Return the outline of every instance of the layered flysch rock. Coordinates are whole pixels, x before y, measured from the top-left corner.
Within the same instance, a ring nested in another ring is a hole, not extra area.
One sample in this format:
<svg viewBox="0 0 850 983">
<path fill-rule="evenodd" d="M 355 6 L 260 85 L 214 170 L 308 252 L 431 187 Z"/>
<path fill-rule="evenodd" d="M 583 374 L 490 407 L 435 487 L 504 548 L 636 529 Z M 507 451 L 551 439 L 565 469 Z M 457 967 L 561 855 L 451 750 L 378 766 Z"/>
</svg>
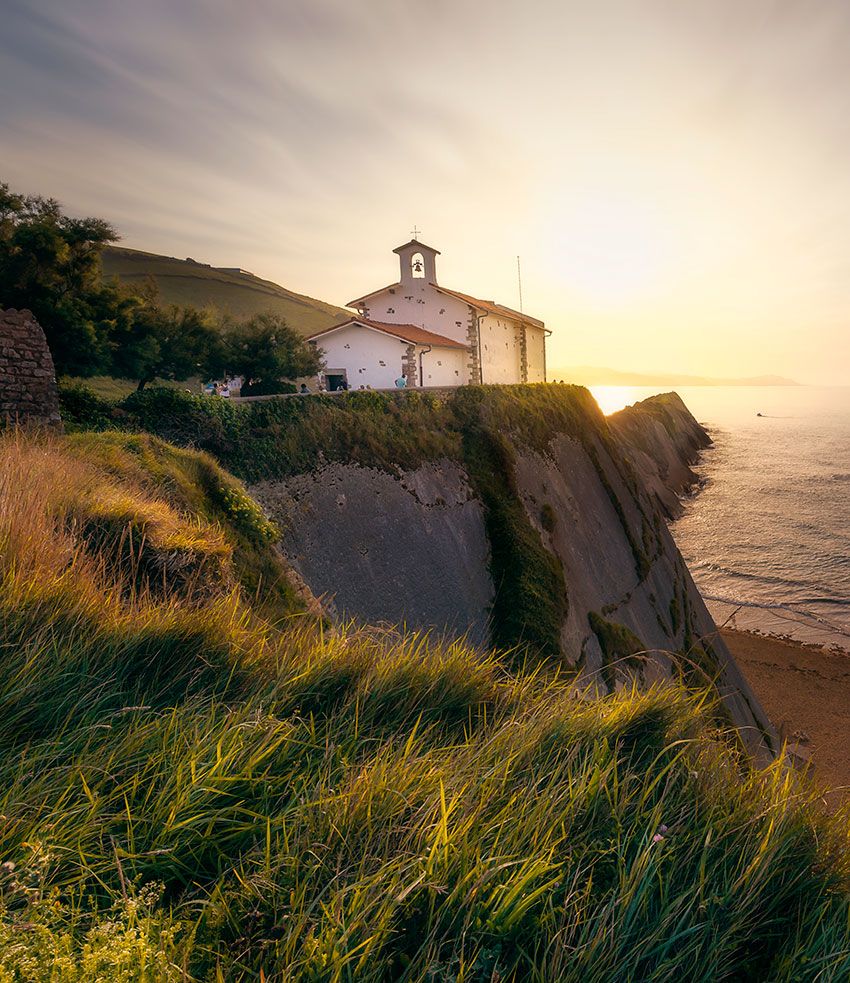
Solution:
<svg viewBox="0 0 850 983">
<path fill-rule="evenodd" d="M 261 482 L 250 489 L 284 528 L 284 550 L 292 565 L 315 593 L 330 616 L 339 619 L 356 618 L 370 624 L 389 623 L 465 635 L 480 645 L 488 643 L 488 615 L 494 590 L 488 567 L 489 551 L 481 503 L 474 497 L 465 473 L 456 462 L 445 460 L 394 476 L 384 470 L 350 463 L 328 465 L 284 481 Z"/>
<path fill-rule="evenodd" d="M 563 594 L 557 642 L 562 660 L 575 671 L 576 691 L 588 697 L 637 682 L 640 686 L 668 678 L 716 686 L 726 713 L 755 757 L 764 760 L 777 748 L 774 730 L 724 645 L 663 520 L 679 511 L 678 495 L 697 479 L 689 467 L 710 439 L 674 393 L 640 403 L 615 416 L 608 427 L 597 416 L 583 429 L 580 418 L 571 435 L 554 429 L 544 443 L 519 436 L 523 427 L 502 428 L 510 471 L 503 484 L 549 557 L 554 557 Z M 334 616 L 471 636 L 482 645 L 496 641 L 492 625 L 512 602 L 528 604 L 528 598 L 506 596 L 499 579 L 506 575 L 494 560 L 492 501 L 479 494 L 482 473 L 470 462 L 444 460 L 409 469 L 366 468 L 352 462 L 325 464 L 310 473 L 253 485 L 251 491 L 283 528 L 281 547 L 292 565 Z"/>
<path fill-rule="evenodd" d="M 690 467 L 697 462 L 701 451 L 712 445 L 710 437 L 691 414 L 677 393 L 672 392 L 651 397 L 610 416 L 607 423 L 640 474 L 645 486 L 656 498 L 665 514 L 670 518 L 677 518 L 682 512 L 681 495 L 698 483 L 698 477 Z"/>
</svg>

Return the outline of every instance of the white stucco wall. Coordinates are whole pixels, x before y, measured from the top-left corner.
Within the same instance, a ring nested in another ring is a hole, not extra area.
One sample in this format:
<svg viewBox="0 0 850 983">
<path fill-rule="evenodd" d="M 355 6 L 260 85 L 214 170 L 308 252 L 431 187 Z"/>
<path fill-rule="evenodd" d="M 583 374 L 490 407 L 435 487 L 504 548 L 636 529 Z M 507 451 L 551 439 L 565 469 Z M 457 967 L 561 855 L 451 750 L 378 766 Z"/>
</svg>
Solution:
<svg viewBox="0 0 850 983">
<path fill-rule="evenodd" d="M 428 283 L 420 280 L 387 289 L 367 300 L 363 316 L 374 321 L 401 324 L 411 324 L 466 344 L 470 314 L 468 305 L 457 299 L 440 293 Z"/>
<path fill-rule="evenodd" d="M 327 370 L 346 369 L 349 388 L 353 390 L 368 386 L 375 388 L 391 388 L 402 371 L 402 361 L 406 351 L 406 343 L 369 329 L 352 325 L 316 339 L 317 346 L 325 352 L 323 360 Z"/>
<path fill-rule="evenodd" d="M 482 375 L 482 381 L 486 384 L 504 384 L 517 383 L 522 381 L 520 340 L 518 323 L 511 319 L 488 314 L 479 321 Z"/>
<path fill-rule="evenodd" d="M 424 386 L 456 386 L 466 384 L 468 380 L 468 366 L 469 356 L 467 351 L 455 349 L 434 347 L 431 352 L 424 353 L 422 359 Z"/>
<path fill-rule="evenodd" d="M 372 329 L 351 325 L 317 339 L 318 347 L 324 351 L 323 359 L 326 371 L 345 370 L 350 390 L 358 389 L 362 386 L 374 388 L 394 388 L 396 378 L 402 373 L 402 361 L 407 349 L 407 342 L 399 341 Z M 423 386 L 458 386 L 468 382 L 468 351 L 459 349 L 434 347 L 429 352 L 426 345 L 416 347 L 417 369 L 415 384 L 419 386 L 419 353 L 422 353 Z"/>
<path fill-rule="evenodd" d="M 545 382 L 545 342 L 546 338 L 544 329 L 527 327 L 527 350 L 528 372 L 528 382 Z"/>
<path fill-rule="evenodd" d="M 465 343 L 471 311 L 468 304 L 439 293 L 428 284 L 421 285 L 409 284 L 387 290 L 369 300 L 365 316 L 372 320 L 401 324 L 413 324 Z M 480 318 L 482 379 L 484 383 L 516 384 L 522 379 L 521 368 L 520 328 L 518 321 L 492 314 Z M 545 333 L 543 329 L 527 327 L 528 382 L 545 381 Z M 463 355 L 464 369 L 457 378 L 463 384 L 468 382 L 468 359 Z M 450 380 L 431 383 L 437 385 L 453 384 Z"/>
</svg>

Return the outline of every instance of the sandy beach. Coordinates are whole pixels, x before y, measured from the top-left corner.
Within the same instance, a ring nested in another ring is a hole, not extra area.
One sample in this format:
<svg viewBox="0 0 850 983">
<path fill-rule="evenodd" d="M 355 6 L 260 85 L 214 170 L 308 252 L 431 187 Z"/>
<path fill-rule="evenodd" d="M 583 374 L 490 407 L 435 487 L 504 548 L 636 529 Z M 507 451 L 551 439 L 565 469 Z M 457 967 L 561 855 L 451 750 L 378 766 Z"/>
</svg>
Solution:
<svg viewBox="0 0 850 983">
<path fill-rule="evenodd" d="M 796 744 L 801 754 L 810 758 L 815 780 L 824 787 L 827 800 L 833 807 L 850 800 L 850 653 L 751 633 L 725 629 L 720 633 L 780 734 L 791 744 Z"/>
</svg>

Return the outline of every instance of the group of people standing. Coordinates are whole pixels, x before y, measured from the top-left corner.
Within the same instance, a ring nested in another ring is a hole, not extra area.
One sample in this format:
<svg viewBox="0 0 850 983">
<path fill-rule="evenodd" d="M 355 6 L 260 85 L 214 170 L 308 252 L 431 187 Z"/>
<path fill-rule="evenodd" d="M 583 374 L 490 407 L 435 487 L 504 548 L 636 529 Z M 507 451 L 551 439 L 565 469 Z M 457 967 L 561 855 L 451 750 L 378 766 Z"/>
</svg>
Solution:
<svg viewBox="0 0 850 983">
<path fill-rule="evenodd" d="M 221 381 L 210 381 L 204 384 L 203 389 L 207 395 L 211 395 L 228 398 L 232 395 L 238 395 L 242 386 L 242 378 L 234 378 Z"/>
<path fill-rule="evenodd" d="M 213 395 L 228 398 L 232 395 L 239 395 L 242 383 L 242 379 L 230 379 L 222 381 L 211 381 L 204 384 L 204 392 L 208 395 Z M 345 377 L 334 377 L 332 388 L 327 386 L 327 382 L 322 374 L 318 377 L 317 390 L 318 394 L 330 391 L 348 391 L 350 387 Z M 407 388 L 407 379 L 402 372 L 394 381 L 395 387 L 399 389 Z M 306 382 L 302 382 L 296 392 L 300 395 L 309 395 L 313 392 Z M 370 389 L 370 386 L 361 386 L 360 389 Z"/>
</svg>

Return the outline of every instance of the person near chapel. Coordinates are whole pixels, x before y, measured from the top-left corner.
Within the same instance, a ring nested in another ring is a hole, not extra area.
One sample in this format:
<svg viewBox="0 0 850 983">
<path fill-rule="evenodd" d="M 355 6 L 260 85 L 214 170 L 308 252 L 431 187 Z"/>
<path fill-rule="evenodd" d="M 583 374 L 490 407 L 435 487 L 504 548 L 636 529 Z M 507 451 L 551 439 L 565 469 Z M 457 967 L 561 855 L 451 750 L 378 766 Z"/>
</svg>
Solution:
<svg viewBox="0 0 850 983">
<path fill-rule="evenodd" d="M 395 387 L 400 389 L 407 387 L 407 380 L 404 374 L 402 372 L 395 380 Z"/>
</svg>

